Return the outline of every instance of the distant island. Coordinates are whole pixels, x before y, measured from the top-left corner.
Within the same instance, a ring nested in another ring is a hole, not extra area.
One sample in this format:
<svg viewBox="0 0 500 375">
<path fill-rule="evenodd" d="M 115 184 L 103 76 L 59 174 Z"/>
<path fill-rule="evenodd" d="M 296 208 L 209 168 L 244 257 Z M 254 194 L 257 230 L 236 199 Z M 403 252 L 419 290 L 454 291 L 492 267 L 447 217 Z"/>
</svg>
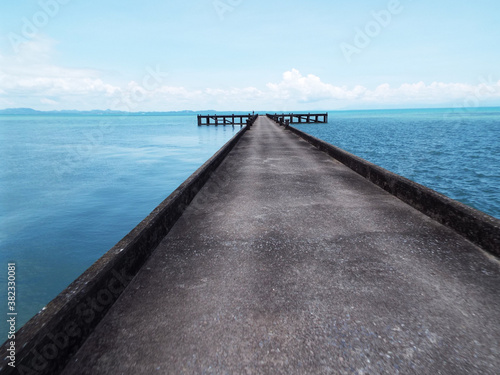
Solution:
<svg viewBox="0 0 500 375">
<path fill-rule="evenodd" d="M 203 114 L 203 115 L 219 113 L 224 113 L 224 111 L 206 110 L 194 111 L 188 110 L 160 112 L 146 112 L 144 111 L 132 112 L 109 110 L 91 110 L 87 111 L 71 110 L 45 111 L 41 111 L 30 108 L 9 108 L 0 110 L 0 115 L 90 115 L 94 116 L 99 115 L 108 115 L 115 116 L 119 115 L 134 116 L 151 116 L 174 115 L 192 115 Z M 233 114 L 249 113 L 238 111 Z"/>
</svg>

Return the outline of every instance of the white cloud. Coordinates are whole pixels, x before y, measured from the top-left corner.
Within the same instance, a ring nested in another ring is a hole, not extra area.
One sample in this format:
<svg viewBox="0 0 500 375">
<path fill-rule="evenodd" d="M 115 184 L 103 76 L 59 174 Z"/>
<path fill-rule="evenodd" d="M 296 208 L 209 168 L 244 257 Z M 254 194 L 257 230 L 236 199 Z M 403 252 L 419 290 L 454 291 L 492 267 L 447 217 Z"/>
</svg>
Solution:
<svg viewBox="0 0 500 375">
<path fill-rule="evenodd" d="M 56 42 L 49 38 L 38 35 L 19 46 L 19 54 L 1 57 L 0 78 L 0 94 L 4 100 L 10 103 L 16 103 L 15 106 L 28 106 L 37 103 L 44 104 L 43 108 L 52 108 L 58 104 L 64 106 L 64 101 L 72 107 L 77 108 L 78 104 L 85 103 L 86 98 L 93 98 L 97 102 L 102 101 L 99 97 L 112 95 L 118 88 L 106 83 L 99 77 L 100 73 L 96 70 L 86 69 L 74 69 L 61 67 L 53 64 L 51 60 Z M 55 101 L 54 98 L 61 98 Z"/>
<path fill-rule="evenodd" d="M 339 87 L 322 82 L 320 78 L 314 75 L 310 74 L 306 76 L 302 76 L 298 70 L 294 69 L 283 73 L 283 79 L 279 84 L 269 83 L 267 85 L 268 89 L 278 98 L 292 100 L 296 100 L 300 102 L 314 102 L 331 99 L 353 99 L 357 97 L 359 90 L 355 91 L 349 90 L 345 87 Z"/>
<path fill-rule="evenodd" d="M 343 86 L 337 86 L 322 82 L 319 77 L 311 74 L 303 76 L 296 68 L 284 73 L 281 83 L 270 83 L 266 86 L 273 93 L 275 98 L 285 99 L 296 103 L 310 103 L 323 102 L 332 106 L 340 103 L 354 105 L 367 103 L 396 105 L 400 104 L 423 103 L 431 104 L 448 103 L 452 100 L 465 100 L 473 96 L 479 100 L 494 99 L 500 99 L 500 81 L 496 82 L 480 78 L 481 83 L 474 85 L 458 83 L 450 83 L 434 82 L 428 85 L 423 82 L 411 83 L 405 83 L 397 87 L 392 87 L 387 83 L 381 84 L 374 89 L 370 89 L 360 85 L 350 88 Z M 328 108 L 327 104 L 324 108 Z"/>
<path fill-rule="evenodd" d="M 162 74 L 153 74 L 140 82 L 131 81 L 123 85 L 111 84 L 102 72 L 96 70 L 60 67 L 52 62 L 56 42 L 49 38 L 41 36 L 37 36 L 31 40 L 21 45 L 19 53 L 14 56 L 0 55 L 0 107 L 33 107 L 39 109 L 114 109 L 135 111 L 197 109 L 238 110 L 304 110 L 367 107 L 433 105 L 468 102 L 479 105 L 500 99 L 500 81 L 496 82 L 490 78 L 478 80 L 478 84 L 449 83 L 435 82 L 428 84 L 423 82 L 405 83 L 395 88 L 384 82 L 372 89 L 359 85 L 353 87 L 339 86 L 324 82 L 318 76 L 311 74 L 303 75 L 295 68 L 283 73 L 281 81 L 277 83 L 269 83 L 263 88 L 250 87 L 222 89 L 216 88 L 192 89 L 167 85 Z"/>
<path fill-rule="evenodd" d="M 225 107 L 234 100 L 244 107 L 247 101 L 262 97 L 262 92 L 255 88 L 234 88 L 225 90 L 209 88 L 205 89 L 188 89 L 184 87 L 169 86 L 163 82 L 162 75 L 151 68 L 142 81 L 131 81 L 122 85 L 110 84 L 100 71 L 89 69 L 66 68 L 54 64 L 51 58 L 54 53 L 56 42 L 49 38 L 39 35 L 20 46 L 19 53 L 13 56 L 0 56 L 0 105 L 4 107 L 33 107 L 39 109 L 109 109 L 136 111 L 147 110 L 165 110 Z"/>
<path fill-rule="evenodd" d="M 41 98 L 40 101 L 41 103 L 51 105 L 57 105 L 60 104 L 56 101 L 51 99 L 45 98 Z"/>
</svg>

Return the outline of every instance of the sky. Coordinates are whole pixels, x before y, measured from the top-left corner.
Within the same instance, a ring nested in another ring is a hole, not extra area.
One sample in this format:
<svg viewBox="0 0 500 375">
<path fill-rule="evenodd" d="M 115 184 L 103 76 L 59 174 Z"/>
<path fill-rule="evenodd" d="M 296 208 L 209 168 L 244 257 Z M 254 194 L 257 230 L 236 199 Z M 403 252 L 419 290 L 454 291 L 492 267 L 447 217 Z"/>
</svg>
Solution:
<svg viewBox="0 0 500 375">
<path fill-rule="evenodd" d="M 76 0 L 3 0 L 0 4 L 0 109 L 26 107 L 42 110 L 76 109 L 80 110 L 103 109 L 134 111 L 216 110 L 225 111 L 271 111 L 500 106 L 500 2 L 496 0 L 344 0 L 266 0 L 110 0 L 98 1 Z"/>
</svg>

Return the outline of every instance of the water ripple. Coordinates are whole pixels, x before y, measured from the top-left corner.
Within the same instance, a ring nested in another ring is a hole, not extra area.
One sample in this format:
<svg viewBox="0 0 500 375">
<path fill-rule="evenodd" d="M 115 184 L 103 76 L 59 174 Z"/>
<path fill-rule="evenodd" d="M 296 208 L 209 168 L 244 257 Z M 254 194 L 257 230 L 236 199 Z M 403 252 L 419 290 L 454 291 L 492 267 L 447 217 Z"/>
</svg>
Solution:
<svg viewBox="0 0 500 375">
<path fill-rule="evenodd" d="M 500 219 L 500 119 L 500 111 L 496 109 L 475 109 L 460 117 L 460 121 L 451 121 L 445 110 L 356 111 L 334 112 L 329 113 L 329 125 L 308 124 L 296 125 L 299 129 L 344 149 L 396 173 L 422 184 Z"/>
</svg>

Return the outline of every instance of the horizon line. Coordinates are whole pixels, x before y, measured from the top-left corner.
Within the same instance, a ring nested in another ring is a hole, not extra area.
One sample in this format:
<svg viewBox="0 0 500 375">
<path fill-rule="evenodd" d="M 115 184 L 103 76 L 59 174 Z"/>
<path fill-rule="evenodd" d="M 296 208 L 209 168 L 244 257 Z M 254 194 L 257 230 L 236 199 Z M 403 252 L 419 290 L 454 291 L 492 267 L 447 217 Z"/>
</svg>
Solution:
<svg viewBox="0 0 500 375">
<path fill-rule="evenodd" d="M 184 112 L 196 114 L 206 112 L 241 112 L 246 113 L 250 112 L 261 113 L 294 113 L 299 112 L 303 113 L 322 112 L 341 112 L 364 111 L 378 111 L 401 110 L 452 110 L 456 111 L 461 110 L 467 111 L 468 110 L 489 109 L 498 108 L 500 109 L 500 105 L 496 106 L 480 106 L 432 107 L 414 107 L 396 108 L 392 107 L 382 108 L 369 108 L 347 109 L 318 109 L 291 111 L 258 110 L 219 110 L 215 109 L 195 110 L 184 109 L 182 110 L 170 110 L 126 111 L 107 109 L 99 109 L 81 110 L 77 109 L 41 110 L 28 107 L 12 107 L 0 109 L 0 113 L 6 111 L 31 111 L 43 113 L 66 112 L 105 112 L 129 114 L 140 114 L 171 113 L 179 113 Z"/>
</svg>

